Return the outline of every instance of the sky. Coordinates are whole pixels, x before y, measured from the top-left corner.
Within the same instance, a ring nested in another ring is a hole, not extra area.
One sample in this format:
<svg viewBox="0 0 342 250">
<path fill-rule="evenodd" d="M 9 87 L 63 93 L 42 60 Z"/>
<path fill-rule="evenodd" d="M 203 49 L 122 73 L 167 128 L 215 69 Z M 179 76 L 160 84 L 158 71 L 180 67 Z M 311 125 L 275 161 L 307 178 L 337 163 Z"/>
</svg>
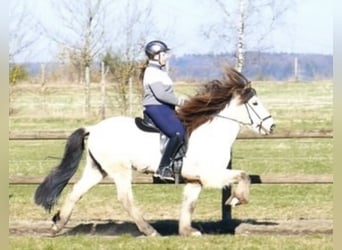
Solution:
<svg viewBox="0 0 342 250">
<path fill-rule="evenodd" d="M 281 24 L 275 29 L 269 39 L 270 39 L 274 47 L 272 50 L 282 52 L 316 53 L 333 54 L 333 0 L 294 0 L 293 10 L 292 8 L 283 19 Z M 174 22 L 174 27 L 177 27 L 175 34 L 177 34 L 174 38 L 174 42 L 186 47 L 184 48 L 179 48 L 179 54 L 185 53 L 188 51 L 196 53 L 203 51 L 213 51 L 218 44 L 216 41 L 214 44 L 206 43 L 206 39 L 198 35 L 203 25 L 207 24 L 216 18 L 218 11 L 213 5 L 213 1 L 199 0 L 185 0 L 181 1 L 157 1 L 158 7 L 164 10 L 163 12 L 170 11 L 175 19 L 170 18 L 169 22 Z"/>
<path fill-rule="evenodd" d="M 222 48 L 224 41 L 215 39 L 209 39 L 203 35 L 210 25 L 220 22 L 221 18 L 219 9 L 214 0 L 184 0 L 180 1 L 160 0 L 156 1 L 140 0 L 141 3 L 151 2 L 153 10 L 152 14 L 154 23 L 161 30 L 168 31 L 166 35 L 159 38 L 165 40 L 172 49 L 172 53 L 178 56 L 185 54 L 194 54 L 219 53 Z M 265 44 L 272 44 L 267 50 L 272 52 L 305 53 L 333 54 L 333 0 L 292 0 L 294 4 L 288 12 L 280 20 L 278 25 L 274 27 L 267 37 Z M 21 2 L 32 3 L 27 5 L 28 8 L 36 19 L 53 27 L 58 26 L 53 16 L 51 7 L 48 0 L 18 0 L 19 4 Z M 42 39 L 34 45 L 34 50 L 43 52 L 35 55 L 35 59 L 40 61 L 52 56 L 47 52 L 52 52 L 52 46 Z M 237 0 L 226 0 L 226 2 L 231 2 L 236 5 Z M 126 0 L 114 0 L 115 4 Z M 253 41 L 257 44 L 252 38 L 249 42 L 253 45 Z M 149 39 L 155 39 L 152 35 Z"/>
</svg>

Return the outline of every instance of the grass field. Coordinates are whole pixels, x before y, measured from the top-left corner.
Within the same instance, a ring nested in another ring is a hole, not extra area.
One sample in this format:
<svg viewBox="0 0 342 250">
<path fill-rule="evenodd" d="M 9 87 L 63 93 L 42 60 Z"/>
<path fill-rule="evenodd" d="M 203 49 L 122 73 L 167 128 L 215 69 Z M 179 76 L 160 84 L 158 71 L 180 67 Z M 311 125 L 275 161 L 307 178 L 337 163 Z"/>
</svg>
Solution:
<svg viewBox="0 0 342 250">
<path fill-rule="evenodd" d="M 29 131 L 52 130 L 73 130 L 78 127 L 95 123 L 101 120 L 101 109 L 100 86 L 96 83 L 91 89 L 91 112 L 89 116 L 86 116 L 84 110 L 84 93 L 81 85 L 70 85 L 62 84 L 46 85 L 43 89 L 39 85 L 29 84 L 19 84 L 12 89 L 11 105 L 12 113 L 9 122 L 9 127 L 10 131 Z M 275 119 L 277 126 L 276 133 L 291 130 L 313 130 L 332 129 L 333 91 L 333 86 L 331 82 L 316 82 L 312 83 L 255 83 L 254 86 L 261 100 L 269 110 Z M 107 98 L 106 117 L 125 114 L 132 116 L 141 116 L 142 110 L 140 99 L 141 94 L 136 91 L 132 93 L 131 112 L 122 108 L 118 102 L 118 96 L 113 88 L 108 88 Z M 176 85 L 175 89 L 178 94 L 184 96 L 190 96 L 197 91 L 198 84 L 183 84 Z"/>
<path fill-rule="evenodd" d="M 94 236 L 81 234 L 74 236 L 64 236 L 56 238 L 28 236 L 10 236 L 10 249 L 311 249 L 332 249 L 332 235 L 214 235 L 206 235 L 200 238 L 172 236 L 153 238 L 137 238 L 127 235 L 114 237 Z M 11 103 L 13 110 L 10 120 L 10 131 L 26 131 L 72 130 L 85 124 L 95 123 L 101 119 L 99 114 L 99 86 L 92 87 L 92 116 L 87 118 L 83 113 L 83 95 L 82 86 L 48 85 L 43 89 L 38 85 L 18 84 L 13 91 Z M 332 155 L 333 147 L 332 139 L 306 138 L 308 139 L 236 140 L 233 151 L 233 168 L 244 169 L 250 174 L 332 174 L 333 159 Z M 276 133 L 291 131 L 332 130 L 333 105 L 332 100 L 332 83 L 325 82 L 315 83 L 255 83 L 254 85 L 260 98 L 273 116 L 277 124 Z M 250 204 L 233 209 L 233 218 L 244 220 L 288 220 L 333 219 L 333 204 L 332 185 L 282 185 L 252 185 Z M 58 162 L 64 148 L 64 140 L 37 141 L 10 141 L 9 175 L 34 176 L 45 176 L 54 165 Z M 182 196 L 182 185 L 145 185 L 133 185 L 137 203 L 148 220 L 177 220 Z M 131 221 L 127 214 L 116 201 L 114 185 L 102 185 L 92 188 L 77 205 L 70 221 L 113 220 Z M 42 208 L 35 206 L 33 202 L 34 185 L 10 185 L 9 190 L 9 222 L 22 221 L 51 220 L 51 215 L 44 212 Z M 221 220 L 221 191 L 208 189 L 203 191 L 196 207 L 193 219 L 196 222 L 217 221 Z M 109 93 L 108 117 L 126 112 L 117 108 L 115 101 L 115 93 Z M 190 95 L 195 91 L 193 85 L 178 84 L 175 88 L 179 94 Z M 132 115 L 139 115 L 142 111 L 136 96 Z M 63 200 L 70 187 L 69 185 L 60 199 Z"/>
<path fill-rule="evenodd" d="M 175 236 L 156 238 L 134 238 L 133 241 L 131 236 L 124 236 L 116 238 L 75 236 L 55 239 L 27 238 L 13 238 L 10 245 L 11 249 L 44 250 L 48 249 L 55 250 L 73 249 L 96 250 L 94 249 L 103 250 L 117 249 L 134 250 L 187 250 L 210 249 L 220 250 L 233 249 L 238 250 L 247 249 L 251 250 L 260 249 L 266 249 L 275 250 L 284 249 L 293 250 L 314 249 L 325 250 L 332 249 L 332 237 L 320 236 L 321 235 L 304 237 L 302 236 L 288 236 L 284 237 L 268 236 L 229 236 L 221 235 L 219 236 L 205 236 L 198 238 L 191 237 L 187 238 Z"/>
</svg>

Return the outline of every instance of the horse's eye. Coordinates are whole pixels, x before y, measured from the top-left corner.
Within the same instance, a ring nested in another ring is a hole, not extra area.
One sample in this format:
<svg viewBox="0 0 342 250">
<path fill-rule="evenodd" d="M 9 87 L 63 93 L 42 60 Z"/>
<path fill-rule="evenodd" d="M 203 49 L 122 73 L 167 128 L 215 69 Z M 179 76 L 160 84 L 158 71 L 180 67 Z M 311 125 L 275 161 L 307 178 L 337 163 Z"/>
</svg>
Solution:
<svg viewBox="0 0 342 250">
<path fill-rule="evenodd" d="M 253 101 L 252 104 L 252 105 L 257 106 L 258 104 L 258 102 L 257 101 Z"/>
</svg>

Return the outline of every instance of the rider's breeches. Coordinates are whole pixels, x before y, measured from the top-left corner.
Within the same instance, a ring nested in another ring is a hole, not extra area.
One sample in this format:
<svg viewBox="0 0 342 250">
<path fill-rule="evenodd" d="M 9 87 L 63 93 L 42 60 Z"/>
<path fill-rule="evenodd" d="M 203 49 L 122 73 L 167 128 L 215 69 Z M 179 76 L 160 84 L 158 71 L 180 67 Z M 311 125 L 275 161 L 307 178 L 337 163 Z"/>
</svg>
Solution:
<svg viewBox="0 0 342 250">
<path fill-rule="evenodd" d="M 181 139 L 184 140 L 185 136 L 185 129 L 183 125 L 179 119 L 177 118 L 176 113 L 173 107 L 172 106 L 164 105 L 146 105 L 145 107 L 145 111 L 155 124 L 164 134 L 170 138 L 174 137 L 178 132 Z"/>
</svg>

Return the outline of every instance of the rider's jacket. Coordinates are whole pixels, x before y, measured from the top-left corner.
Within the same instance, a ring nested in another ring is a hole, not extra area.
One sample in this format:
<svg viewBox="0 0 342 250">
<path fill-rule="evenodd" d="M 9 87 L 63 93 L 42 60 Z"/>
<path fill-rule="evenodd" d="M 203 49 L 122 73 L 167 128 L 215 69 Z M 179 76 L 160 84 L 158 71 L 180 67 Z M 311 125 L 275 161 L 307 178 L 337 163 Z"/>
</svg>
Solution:
<svg viewBox="0 0 342 250">
<path fill-rule="evenodd" d="M 183 100 L 181 98 L 177 98 L 174 92 L 173 87 L 173 82 L 166 71 L 164 70 L 158 62 L 150 60 L 144 74 L 143 83 L 144 90 L 143 103 L 144 106 L 149 105 L 156 105 L 169 104 L 177 106 L 181 106 L 183 104 Z"/>
</svg>

